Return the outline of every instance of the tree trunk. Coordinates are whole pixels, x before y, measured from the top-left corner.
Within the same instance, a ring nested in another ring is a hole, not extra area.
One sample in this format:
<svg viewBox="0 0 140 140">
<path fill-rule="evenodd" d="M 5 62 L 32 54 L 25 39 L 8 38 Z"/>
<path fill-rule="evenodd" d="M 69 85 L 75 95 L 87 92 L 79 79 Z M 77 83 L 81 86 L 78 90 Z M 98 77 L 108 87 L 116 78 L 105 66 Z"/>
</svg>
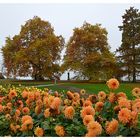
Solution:
<svg viewBox="0 0 140 140">
<path fill-rule="evenodd" d="M 133 42 L 133 83 L 137 82 L 136 81 L 136 73 L 135 60 L 136 62 L 135 53 L 135 46 Z"/>
<path fill-rule="evenodd" d="M 39 74 L 35 74 L 34 79 L 35 80 L 39 80 L 37 81 L 41 80 L 44 80 L 44 77 L 43 76 Z"/>
<path fill-rule="evenodd" d="M 133 68 L 133 83 L 137 82 L 136 81 L 136 70 L 134 66 Z"/>
</svg>

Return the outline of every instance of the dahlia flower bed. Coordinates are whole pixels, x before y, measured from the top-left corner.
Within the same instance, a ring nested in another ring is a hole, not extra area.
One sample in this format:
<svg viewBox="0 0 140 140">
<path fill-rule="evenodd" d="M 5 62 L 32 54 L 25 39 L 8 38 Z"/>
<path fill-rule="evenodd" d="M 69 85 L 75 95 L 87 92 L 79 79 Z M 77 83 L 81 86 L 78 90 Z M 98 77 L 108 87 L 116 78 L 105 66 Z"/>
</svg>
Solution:
<svg viewBox="0 0 140 140">
<path fill-rule="evenodd" d="M 97 94 L 87 95 L 85 90 L 81 90 L 80 93 L 69 91 L 65 93 L 60 93 L 56 92 L 50 93 L 48 89 L 40 90 L 36 88 L 32 87 L 18 87 L 6 88 L 0 87 L 0 136 L 15 136 L 19 137 L 24 136 L 29 136 L 31 137 L 36 136 L 40 137 L 44 136 L 49 137 L 54 137 L 58 136 L 62 137 L 79 136 L 85 137 L 84 136 L 90 137 L 99 136 L 140 136 L 140 88 L 135 87 L 132 91 L 133 99 L 131 100 L 128 99 L 126 94 L 122 92 L 116 93 L 115 90 L 119 88 L 119 82 L 114 78 L 107 81 L 108 91 L 101 91 Z"/>
</svg>

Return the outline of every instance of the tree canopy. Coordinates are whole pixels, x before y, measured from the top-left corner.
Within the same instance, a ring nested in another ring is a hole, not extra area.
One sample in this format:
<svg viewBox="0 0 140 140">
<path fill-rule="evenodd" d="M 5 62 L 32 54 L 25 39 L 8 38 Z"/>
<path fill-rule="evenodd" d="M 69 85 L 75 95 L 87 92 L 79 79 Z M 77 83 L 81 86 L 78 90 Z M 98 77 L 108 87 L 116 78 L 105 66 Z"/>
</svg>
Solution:
<svg viewBox="0 0 140 140">
<path fill-rule="evenodd" d="M 85 22 L 82 27 L 78 28 L 76 28 L 73 30 L 73 34 L 70 38 L 66 46 L 66 54 L 64 57 L 64 63 L 63 67 L 65 67 L 65 69 L 74 70 L 72 71 L 78 72 L 78 77 L 91 80 L 107 79 L 113 75 L 113 67 L 115 67 L 115 60 L 114 55 L 108 50 L 110 49 L 107 40 L 107 32 L 105 28 L 102 28 L 100 24 L 92 25 L 86 22 Z"/>
<path fill-rule="evenodd" d="M 35 79 L 40 80 L 46 78 L 47 78 L 51 79 L 55 74 L 59 72 L 60 66 L 59 67 L 59 62 L 61 58 L 60 54 L 63 48 L 64 44 L 64 40 L 62 36 L 56 36 L 53 29 L 48 21 L 40 20 L 42 19 L 36 16 L 32 19 L 28 20 L 25 24 L 25 25 L 21 26 L 21 30 L 19 34 L 14 36 L 12 39 L 8 37 L 5 46 L 2 48 L 4 60 L 4 65 L 6 68 L 7 72 L 7 76 L 10 76 L 10 74 L 17 76 L 31 76 Z"/>
<path fill-rule="evenodd" d="M 140 71 L 140 36 L 140 14 L 139 10 L 134 8 L 135 7 L 130 7 L 122 17 L 122 26 L 119 26 L 120 31 L 122 31 L 122 42 L 121 46 L 117 49 L 117 52 L 119 52 L 119 54 L 118 58 L 121 63 L 121 68 L 124 72 L 124 75 L 127 75 L 128 79 L 134 81 L 132 82 L 136 82 L 136 77 L 139 75 Z"/>
</svg>

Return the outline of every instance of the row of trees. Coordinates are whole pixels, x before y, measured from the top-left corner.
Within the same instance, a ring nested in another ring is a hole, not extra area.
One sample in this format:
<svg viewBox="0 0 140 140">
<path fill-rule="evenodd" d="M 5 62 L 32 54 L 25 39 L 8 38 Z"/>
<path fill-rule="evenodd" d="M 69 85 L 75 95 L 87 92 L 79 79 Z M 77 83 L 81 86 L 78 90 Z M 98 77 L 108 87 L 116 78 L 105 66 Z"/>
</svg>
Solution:
<svg viewBox="0 0 140 140">
<path fill-rule="evenodd" d="M 38 17 L 28 20 L 25 25 L 21 26 L 21 30 L 19 34 L 14 36 L 13 38 L 7 37 L 6 42 L 2 49 L 3 54 L 5 71 L 8 78 L 14 76 L 15 79 L 18 76 L 32 76 L 36 80 L 41 80 L 45 78 L 49 79 L 53 79 L 56 75 L 59 76 L 66 70 L 73 70 L 76 74 L 76 78 L 82 79 L 95 80 L 105 80 L 114 76 L 118 78 L 125 76 L 130 80 L 136 81 L 136 77 L 138 77 L 140 72 L 140 46 L 139 48 L 140 40 L 140 14 L 138 10 L 130 7 L 123 16 L 123 25 L 119 27 L 122 32 L 122 43 L 120 47 L 116 50 L 116 54 L 111 52 L 107 39 L 107 31 L 104 27 L 103 29 L 100 24 L 92 25 L 86 22 L 80 27 L 73 30 L 73 34 L 70 38 L 66 45 L 63 36 L 57 36 L 54 32 L 54 30 L 49 22 L 42 20 Z M 61 66 L 60 63 L 62 54 L 61 53 L 64 48 L 66 51 Z"/>
</svg>

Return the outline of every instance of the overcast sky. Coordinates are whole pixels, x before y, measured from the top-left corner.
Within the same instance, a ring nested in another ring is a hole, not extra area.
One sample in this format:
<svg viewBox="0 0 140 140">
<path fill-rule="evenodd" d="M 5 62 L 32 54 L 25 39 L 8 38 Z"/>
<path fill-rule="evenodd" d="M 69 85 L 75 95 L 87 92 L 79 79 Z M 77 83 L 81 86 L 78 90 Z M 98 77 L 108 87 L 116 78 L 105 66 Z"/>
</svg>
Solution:
<svg viewBox="0 0 140 140">
<path fill-rule="evenodd" d="M 136 8 L 140 9 L 140 4 L 0 4 L 0 48 L 4 45 L 5 41 L 5 37 L 9 36 L 12 37 L 16 34 L 18 34 L 20 30 L 21 25 L 24 25 L 27 20 L 34 17 L 34 16 L 38 16 L 44 20 L 45 20 L 49 21 L 54 28 L 56 35 L 61 35 L 65 38 L 66 42 L 72 34 L 75 27 L 79 27 L 82 26 L 83 22 L 86 21 L 92 24 L 94 24 L 98 23 L 102 24 L 102 27 L 106 28 L 108 32 L 108 40 L 109 44 L 111 47 L 111 51 L 113 51 L 120 46 L 121 42 L 121 33 L 118 28 L 119 25 L 122 25 L 122 18 L 121 16 L 125 13 L 125 9 L 127 9 L 131 6 L 133 6 Z M 2 56 L 0 56 L 0 65 L 2 62 Z"/>
</svg>

